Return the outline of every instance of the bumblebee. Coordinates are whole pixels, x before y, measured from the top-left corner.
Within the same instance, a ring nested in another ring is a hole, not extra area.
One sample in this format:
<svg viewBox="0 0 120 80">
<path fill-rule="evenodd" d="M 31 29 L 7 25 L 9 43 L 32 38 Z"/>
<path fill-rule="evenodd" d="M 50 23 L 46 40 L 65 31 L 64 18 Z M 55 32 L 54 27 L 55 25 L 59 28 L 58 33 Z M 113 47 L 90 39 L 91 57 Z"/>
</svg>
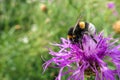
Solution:
<svg viewBox="0 0 120 80">
<path fill-rule="evenodd" d="M 82 45 L 82 39 L 84 34 L 88 35 L 92 38 L 95 43 L 96 43 L 98 42 L 94 39 L 93 35 L 94 35 L 96 31 L 95 26 L 91 23 L 86 22 L 82 22 L 78 21 L 76 25 L 73 27 L 72 27 L 68 30 L 68 34 L 67 38 L 73 43 L 81 43 Z"/>
</svg>

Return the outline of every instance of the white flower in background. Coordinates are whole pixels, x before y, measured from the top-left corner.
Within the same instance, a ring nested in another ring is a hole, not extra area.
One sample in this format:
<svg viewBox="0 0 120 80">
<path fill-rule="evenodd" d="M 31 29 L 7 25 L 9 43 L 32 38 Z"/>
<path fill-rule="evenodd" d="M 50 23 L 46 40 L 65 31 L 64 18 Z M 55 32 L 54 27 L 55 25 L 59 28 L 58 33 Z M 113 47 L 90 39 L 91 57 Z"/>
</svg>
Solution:
<svg viewBox="0 0 120 80">
<path fill-rule="evenodd" d="M 46 18 L 45 23 L 49 23 L 51 20 L 50 18 Z"/>
<path fill-rule="evenodd" d="M 35 24 L 33 24 L 31 28 L 32 33 L 33 32 L 36 32 L 37 30 L 37 25 Z"/>
<path fill-rule="evenodd" d="M 22 42 L 26 44 L 30 41 L 29 40 L 27 36 L 26 36 L 22 38 Z"/>
</svg>

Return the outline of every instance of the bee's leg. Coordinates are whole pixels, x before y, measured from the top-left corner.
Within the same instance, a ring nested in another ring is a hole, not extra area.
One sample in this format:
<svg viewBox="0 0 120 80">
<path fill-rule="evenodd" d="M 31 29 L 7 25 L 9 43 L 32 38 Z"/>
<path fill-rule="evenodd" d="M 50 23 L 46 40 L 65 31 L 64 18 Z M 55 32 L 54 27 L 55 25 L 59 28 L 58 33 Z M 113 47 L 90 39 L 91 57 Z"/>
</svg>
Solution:
<svg viewBox="0 0 120 80">
<path fill-rule="evenodd" d="M 93 40 L 96 44 L 98 42 L 94 39 L 93 35 L 90 35 L 90 36 Z"/>
<path fill-rule="evenodd" d="M 84 50 L 82 42 L 82 40 L 80 40 L 81 49 Z"/>
<path fill-rule="evenodd" d="M 79 37 L 79 42 L 82 50 L 84 50 L 82 41 L 83 37 L 81 34 Z"/>
</svg>

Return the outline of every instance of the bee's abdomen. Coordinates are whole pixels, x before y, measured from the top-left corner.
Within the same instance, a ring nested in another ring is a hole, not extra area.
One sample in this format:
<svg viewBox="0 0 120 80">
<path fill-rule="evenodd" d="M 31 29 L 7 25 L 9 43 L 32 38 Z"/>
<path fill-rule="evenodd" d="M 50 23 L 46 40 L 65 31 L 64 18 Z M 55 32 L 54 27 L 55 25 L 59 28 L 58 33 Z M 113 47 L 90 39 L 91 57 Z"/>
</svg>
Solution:
<svg viewBox="0 0 120 80">
<path fill-rule="evenodd" d="M 90 23 L 88 28 L 88 32 L 92 35 L 96 32 L 95 26 L 91 23 Z"/>
</svg>

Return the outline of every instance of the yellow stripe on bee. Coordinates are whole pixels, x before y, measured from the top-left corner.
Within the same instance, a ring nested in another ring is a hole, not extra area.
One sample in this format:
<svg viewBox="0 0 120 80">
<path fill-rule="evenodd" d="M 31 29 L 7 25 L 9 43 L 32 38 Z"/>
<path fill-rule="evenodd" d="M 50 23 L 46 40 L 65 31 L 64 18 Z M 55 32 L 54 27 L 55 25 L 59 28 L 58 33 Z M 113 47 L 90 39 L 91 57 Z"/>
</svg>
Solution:
<svg viewBox="0 0 120 80">
<path fill-rule="evenodd" d="M 79 22 L 79 27 L 82 29 L 86 28 L 85 27 L 85 22 Z"/>
<path fill-rule="evenodd" d="M 74 37 L 72 35 L 68 35 L 67 38 L 69 39 Z"/>
</svg>

